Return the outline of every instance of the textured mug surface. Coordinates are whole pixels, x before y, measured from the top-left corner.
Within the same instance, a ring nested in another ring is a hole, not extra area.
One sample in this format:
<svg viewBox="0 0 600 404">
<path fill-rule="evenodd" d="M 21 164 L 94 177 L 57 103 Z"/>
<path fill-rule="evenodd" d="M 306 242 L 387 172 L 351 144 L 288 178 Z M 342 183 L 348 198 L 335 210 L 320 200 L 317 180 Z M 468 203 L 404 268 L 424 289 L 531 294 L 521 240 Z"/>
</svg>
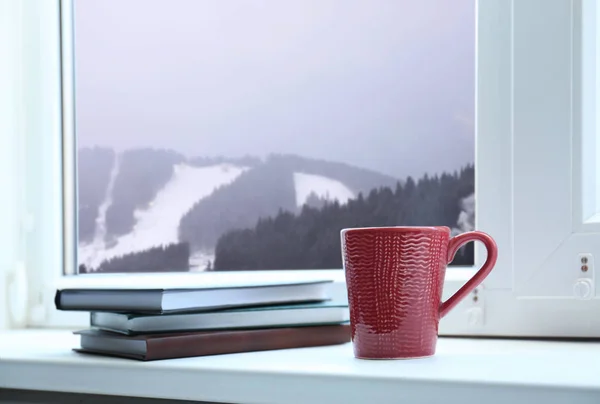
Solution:
<svg viewBox="0 0 600 404">
<path fill-rule="evenodd" d="M 342 254 L 347 285 L 354 353 L 357 358 L 372 359 L 391 359 L 424 357 L 434 355 L 437 341 L 439 320 L 474 289 L 490 273 L 497 259 L 497 248 L 493 239 L 487 234 L 475 231 L 462 234 L 452 238 L 448 227 L 382 227 L 345 229 L 341 231 Z M 486 261 L 480 270 L 446 302 L 441 302 L 445 271 L 458 249 L 469 241 L 482 241 L 488 250 Z"/>
</svg>

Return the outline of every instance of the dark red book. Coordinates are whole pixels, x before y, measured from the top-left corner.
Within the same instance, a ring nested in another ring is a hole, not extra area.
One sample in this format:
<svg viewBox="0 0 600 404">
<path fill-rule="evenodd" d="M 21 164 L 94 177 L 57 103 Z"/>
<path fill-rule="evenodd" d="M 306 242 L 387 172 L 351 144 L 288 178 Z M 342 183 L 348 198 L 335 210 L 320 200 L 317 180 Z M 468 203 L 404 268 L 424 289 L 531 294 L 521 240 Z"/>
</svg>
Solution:
<svg viewBox="0 0 600 404">
<path fill-rule="evenodd" d="M 73 350 L 83 353 L 89 353 L 135 359 L 144 361 L 247 352 L 320 346 L 340 344 L 350 342 L 351 336 L 349 324 L 263 329 L 191 332 L 183 333 L 151 334 L 131 336 L 97 330 L 85 330 L 74 332 L 81 336 L 81 347 Z"/>
</svg>

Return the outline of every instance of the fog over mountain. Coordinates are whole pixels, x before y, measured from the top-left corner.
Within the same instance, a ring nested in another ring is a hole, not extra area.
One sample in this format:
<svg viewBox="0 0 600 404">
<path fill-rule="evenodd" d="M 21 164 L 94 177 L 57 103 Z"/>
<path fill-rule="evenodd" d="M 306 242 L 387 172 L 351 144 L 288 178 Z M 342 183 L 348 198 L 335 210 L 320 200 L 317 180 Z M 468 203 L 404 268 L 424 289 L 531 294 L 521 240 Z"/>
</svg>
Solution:
<svg viewBox="0 0 600 404">
<path fill-rule="evenodd" d="M 77 118 L 78 143 L 82 146 L 107 146 L 121 150 L 146 146 L 175 150 L 187 156 L 265 156 L 274 152 L 347 163 L 397 177 L 450 172 L 474 161 L 474 0 L 255 0 L 251 1 L 185 0 L 75 0 Z"/>
</svg>

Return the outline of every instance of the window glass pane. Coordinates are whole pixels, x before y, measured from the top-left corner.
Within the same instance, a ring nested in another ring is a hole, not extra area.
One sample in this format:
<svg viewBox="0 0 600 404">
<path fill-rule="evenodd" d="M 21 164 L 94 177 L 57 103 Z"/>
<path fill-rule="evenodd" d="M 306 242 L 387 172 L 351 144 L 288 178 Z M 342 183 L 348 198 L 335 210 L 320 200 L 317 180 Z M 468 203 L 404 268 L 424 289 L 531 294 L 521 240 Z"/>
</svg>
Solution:
<svg viewBox="0 0 600 404">
<path fill-rule="evenodd" d="M 600 9 L 597 5 L 595 0 L 584 0 L 582 4 L 582 27 L 583 31 L 582 38 L 582 84 L 581 88 L 582 94 L 582 140 L 581 144 L 582 150 L 581 166 L 582 184 L 582 205 L 583 221 L 589 223 L 600 222 L 600 133 L 599 129 L 600 97 L 599 85 L 600 71 L 600 42 L 599 33 Z"/>
<path fill-rule="evenodd" d="M 272 269 L 341 269 L 339 232 L 342 228 L 363 226 L 446 225 L 457 233 L 474 228 L 474 0 L 383 1 L 301 0 L 230 1 L 208 0 L 75 0 L 76 131 L 78 155 L 79 272 L 178 271 Z M 471 245 L 458 254 L 454 264 L 473 264 L 473 249 Z"/>
</svg>

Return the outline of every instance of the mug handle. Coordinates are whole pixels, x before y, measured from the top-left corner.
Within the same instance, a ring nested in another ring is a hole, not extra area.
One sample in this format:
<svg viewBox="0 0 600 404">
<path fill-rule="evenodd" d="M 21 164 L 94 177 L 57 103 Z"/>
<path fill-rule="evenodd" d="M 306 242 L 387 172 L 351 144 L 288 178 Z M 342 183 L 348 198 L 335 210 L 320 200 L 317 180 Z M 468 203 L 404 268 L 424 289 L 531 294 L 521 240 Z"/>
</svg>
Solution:
<svg viewBox="0 0 600 404">
<path fill-rule="evenodd" d="M 464 284 L 457 292 L 440 305 L 440 318 L 444 317 L 451 310 L 474 289 L 487 277 L 493 268 L 496 262 L 498 253 L 497 246 L 492 237 L 485 233 L 478 231 L 473 231 L 460 234 L 450 239 L 448 246 L 448 255 L 447 260 L 448 264 L 453 260 L 456 253 L 460 247 L 471 241 L 479 241 L 483 243 L 487 250 L 487 258 L 485 262 L 475 275 Z"/>
</svg>

